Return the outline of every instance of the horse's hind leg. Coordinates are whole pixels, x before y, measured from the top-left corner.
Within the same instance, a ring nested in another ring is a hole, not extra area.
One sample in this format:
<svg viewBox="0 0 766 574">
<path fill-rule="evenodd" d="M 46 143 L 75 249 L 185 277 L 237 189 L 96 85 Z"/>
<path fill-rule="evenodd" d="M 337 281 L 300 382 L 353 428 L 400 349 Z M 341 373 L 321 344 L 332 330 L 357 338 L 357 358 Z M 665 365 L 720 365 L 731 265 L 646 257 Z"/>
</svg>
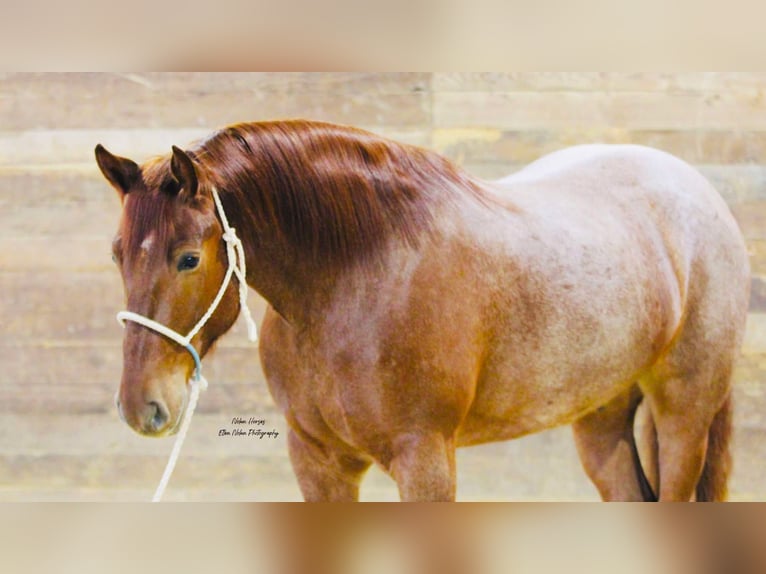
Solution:
<svg viewBox="0 0 766 574">
<path fill-rule="evenodd" d="M 573 428 L 575 440 L 583 467 L 604 501 L 641 501 L 654 499 L 654 495 L 642 471 L 634 437 L 633 427 L 635 412 L 642 399 L 642 395 L 638 387 L 634 386 L 608 403 L 574 423 Z"/>
<path fill-rule="evenodd" d="M 657 435 L 659 474 L 659 501 L 692 501 L 705 468 L 709 437 L 719 412 L 727 408 L 729 391 L 729 375 L 715 375 L 706 370 L 698 370 L 683 377 L 676 377 L 661 381 L 645 382 L 642 387 L 650 406 Z M 726 456 L 728 451 L 725 446 L 710 453 L 717 459 Z M 707 460 L 712 467 L 721 467 L 718 460 Z M 728 429 L 725 436 L 715 438 L 728 443 Z M 717 482 L 725 482 L 725 477 L 714 477 Z M 724 474 L 729 471 L 722 468 Z"/>
</svg>

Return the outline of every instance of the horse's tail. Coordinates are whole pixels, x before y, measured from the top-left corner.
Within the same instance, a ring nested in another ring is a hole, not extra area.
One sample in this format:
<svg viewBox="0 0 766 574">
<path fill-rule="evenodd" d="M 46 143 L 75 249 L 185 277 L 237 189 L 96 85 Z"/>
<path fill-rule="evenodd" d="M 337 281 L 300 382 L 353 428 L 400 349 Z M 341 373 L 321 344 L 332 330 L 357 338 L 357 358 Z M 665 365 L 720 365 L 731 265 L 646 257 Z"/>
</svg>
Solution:
<svg viewBox="0 0 766 574">
<path fill-rule="evenodd" d="M 706 501 L 724 501 L 728 497 L 727 485 L 732 463 L 730 451 L 730 441 L 732 433 L 732 413 L 733 409 L 731 392 L 715 416 L 709 430 L 707 452 L 704 467 L 696 488 L 696 500 L 701 502 Z"/>
</svg>

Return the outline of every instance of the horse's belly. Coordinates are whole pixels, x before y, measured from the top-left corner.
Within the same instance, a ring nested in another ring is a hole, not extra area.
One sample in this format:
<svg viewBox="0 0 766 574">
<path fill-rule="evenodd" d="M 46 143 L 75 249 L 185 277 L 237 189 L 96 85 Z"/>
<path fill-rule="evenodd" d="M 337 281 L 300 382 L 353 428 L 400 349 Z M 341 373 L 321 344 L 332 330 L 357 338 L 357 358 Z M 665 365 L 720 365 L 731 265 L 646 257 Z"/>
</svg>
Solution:
<svg viewBox="0 0 766 574">
<path fill-rule="evenodd" d="M 575 382 L 551 379 L 523 385 L 509 383 L 487 383 L 480 389 L 470 410 L 458 432 L 458 443 L 463 446 L 511 439 L 572 423 L 601 406 L 629 388 L 642 376 L 641 372 L 627 370 L 612 377 L 603 377 Z"/>
<path fill-rule="evenodd" d="M 465 446 L 508 440 L 560 426 L 570 424 L 579 418 L 577 409 L 563 412 L 557 409 L 553 411 L 549 409 L 536 410 L 532 408 L 530 412 L 509 416 L 499 416 L 493 413 L 479 410 L 468 415 L 458 432 L 458 445 Z"/>
</svg>

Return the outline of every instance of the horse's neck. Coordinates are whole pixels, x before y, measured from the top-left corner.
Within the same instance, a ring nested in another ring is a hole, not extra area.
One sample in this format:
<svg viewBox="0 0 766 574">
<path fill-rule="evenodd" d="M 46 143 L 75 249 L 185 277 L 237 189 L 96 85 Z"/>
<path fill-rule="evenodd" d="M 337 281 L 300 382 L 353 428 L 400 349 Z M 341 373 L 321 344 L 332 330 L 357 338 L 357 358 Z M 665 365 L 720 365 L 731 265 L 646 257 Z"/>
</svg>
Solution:
<svg viewBox="0 0 766 574">
<path fill-rule="evenodd" d="M 446 201 L 435 207 L 433 226 L 413 245 L 409 245 L 403 238 L 392 235 L 391 239 L 380 246 L 381 252 L 367 261 L 338 265 L 328 261 L 317 260 L 313 252 L 285 247 L 285 242 L 262 232 L 256 235 L 252 221 L 247 221 L 246 211 L 233 204 L 230 209 L 232 222 L 243 242 L 246 258 L 248 284 L 260 294 L 275 310 L 292 324 L 311 324 L 333 298 L 339 285 L 362 285 L 358 282 L 376 283 L 376 277 L 388 275 L 391 269 L 397 267 L 397 258 L 406 257 L 408 252 L 424 249 L 437 236 L 442 238 L 435 241 L 440 242 L 443 238 L 460 234 L 464 240 L 473 241 L 465 231 L 471 227 L 470 218 L 480 210 L 487 210 L 472 199 L 465 199 L 465 206 Z M 241 202 L 243 194 L 237 194 Z"/>
<path fill-rule="evenodd" d="M 276 310 L 291 323 L 302 323 L 320 303 L 321 296 L 331 290 L 335 277 L 331 270 L 322 266 L 311 260 L 311 254 L 299 253 L 295 251 L 285 250 L 284 244 L 263 234 L 256 234 L 251 221 L 244 214 L 248 212 L 237 204 L 238 199 L 227 197 L 225 210 L 231 225 L 236 229 L 237 234 L 242 242 L 246 261 L 248 285 L 255 290 Z"/>
<path fill-rule="evenodd" d="M 294 254 L 286 253 L 272 245 L 265 243 L 248 242 L 247 239 L 243 239 L 247 264 L 247 278 L 249 286 L 258 292 L 275 310 L 292 324 L 305 323 L 310 317 L 313 309 L 320 305 L 319 299 L 332 288 L 335 279 L 327 270 L 315 269 L 314 265 L 307 264 Z"/>
</svg>

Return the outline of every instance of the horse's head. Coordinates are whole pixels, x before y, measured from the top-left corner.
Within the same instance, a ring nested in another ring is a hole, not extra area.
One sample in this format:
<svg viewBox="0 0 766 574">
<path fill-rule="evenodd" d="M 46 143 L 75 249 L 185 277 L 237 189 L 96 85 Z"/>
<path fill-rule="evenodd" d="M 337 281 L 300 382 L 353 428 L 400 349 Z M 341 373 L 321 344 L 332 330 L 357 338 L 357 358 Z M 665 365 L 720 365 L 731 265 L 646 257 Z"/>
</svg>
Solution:
<svg viewBox="0 0 766 574">
<path fill-rule="evenodd" d="M 99 145 L 95 149 L 97 162 L 103 174 L 117 191 L 123 206 L 121 221 L 113 245 L 113 255 L 122 276 L 128 310 L 153 320 L 183 335 L 187 335 L 210 306 L 223 281 L 227 267 L 227 254 L 222 239 L 223 228 L 216 215 L 213 201 L 203 182 L 203 175 L 186 153 L 174 147 L 172 156 L 140 166 L 128 159 L 115 156 Z M 189 394 L 188 383 L 195 366 L 193 358 L 183 347 L 155 331 L 134 322 L 128 321 L 123 342 L 124 365 L 117 403 L 121 417 L 135 430 L 143 435 L 162 436 L 173 433 L 179 428 Z M 190 342 L 202 357 L 217 338 L 235 322 L 239 309 L 235 286 L 230 283 L 218 308 Z"/>
</svg>

